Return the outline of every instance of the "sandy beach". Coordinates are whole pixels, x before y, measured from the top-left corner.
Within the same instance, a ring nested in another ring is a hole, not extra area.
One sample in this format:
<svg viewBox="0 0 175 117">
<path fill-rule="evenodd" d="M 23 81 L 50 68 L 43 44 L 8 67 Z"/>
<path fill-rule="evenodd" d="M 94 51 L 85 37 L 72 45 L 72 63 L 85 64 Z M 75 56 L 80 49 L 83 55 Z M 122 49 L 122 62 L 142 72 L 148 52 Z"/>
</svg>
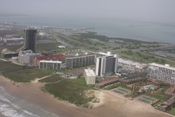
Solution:
<svg viewBox="0 0 175 117">
<path fill-rule="evenodd" d="M 65 101 L 62 101 L 49 94 L 45 92 L 41 91 L 41 87 L 45 85 L 44 84 L 39 82 L 25 83 L 15 83 L 7 79 L 2 76 L 0 76 L 0 86 L 1 86 L 10 94 L 14 96 L 25 100 L 29 102 L 39 106 L 48 111 L 60 116 L 61 117 L 172 117 L 171 115 L 161 112 L 155 109 L 149 105 L 133 101 L 134 100 L 129 100 L 120 96 L 115 95 L 113 92 L 107 91 L 103 91 L 103 97 L 101 97 L 102 103 L 96 107 L 92 109 L 89 109 L 78 107 Z"/>
</svg>

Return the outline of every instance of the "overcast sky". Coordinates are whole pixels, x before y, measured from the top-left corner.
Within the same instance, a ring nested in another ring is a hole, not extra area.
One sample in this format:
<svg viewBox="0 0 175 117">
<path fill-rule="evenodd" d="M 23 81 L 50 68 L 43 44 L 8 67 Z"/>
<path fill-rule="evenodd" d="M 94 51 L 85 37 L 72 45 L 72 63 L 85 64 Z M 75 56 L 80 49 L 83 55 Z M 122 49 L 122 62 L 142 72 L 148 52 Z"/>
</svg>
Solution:
<svg viewBox="0 0 175 117">
<path fill-rule="evenodd" d="M 175 0 L 0 0 L 0 13 L 17 13 L 39 15 L 48 15 L 52 16 L 53 15 L 60 16 L 81 17 L 88 17 L 107 18 L 128 19 L 141 20 L 148 21 L 161 22 L 165 22 L 169 23 L 174 22 L 175 24 Z"/>
</svg>

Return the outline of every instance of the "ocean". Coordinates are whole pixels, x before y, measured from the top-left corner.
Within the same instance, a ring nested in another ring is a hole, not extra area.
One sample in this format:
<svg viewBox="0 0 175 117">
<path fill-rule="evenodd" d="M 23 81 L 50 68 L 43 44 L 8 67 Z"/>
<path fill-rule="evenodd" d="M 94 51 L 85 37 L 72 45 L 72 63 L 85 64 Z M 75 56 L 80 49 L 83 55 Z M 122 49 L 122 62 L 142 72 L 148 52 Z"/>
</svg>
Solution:
<svg viewBox="0 0 175 117">
<path fill-rule="evenodd" d="M 118 37 L 135 39 L 140 40 L 149 41 L 164 42 L 168 43 L 175 44 L 175 24 L 161 23 L 143 22 L 139 21 L 123 20 L 119 19 L 99 18 L 90 18 L 76 17 L 78 18 L 68 17 L 51 16 L 47 15 L 49 16 L 8 16 L 0 17 L 0 23 L 7 22 L 16 22 L 17 24 L 31 26 L 40 27 L 45 26 L 59 28 L 83 29 L 85 28 L 98 33 L 98 34 L 105 35 L 111 37 Z"/>
<path fill-rule="evenodd" d="M 9 95 L 4 89 L 5 88 L 0 87 L 0 117 L 59 117 L 57 116 L 52 113 L 46 111 L 42 109 L 42 108 L 32 104 L 24 100 L 22 100 L 13 96 Z"/>
</svg>

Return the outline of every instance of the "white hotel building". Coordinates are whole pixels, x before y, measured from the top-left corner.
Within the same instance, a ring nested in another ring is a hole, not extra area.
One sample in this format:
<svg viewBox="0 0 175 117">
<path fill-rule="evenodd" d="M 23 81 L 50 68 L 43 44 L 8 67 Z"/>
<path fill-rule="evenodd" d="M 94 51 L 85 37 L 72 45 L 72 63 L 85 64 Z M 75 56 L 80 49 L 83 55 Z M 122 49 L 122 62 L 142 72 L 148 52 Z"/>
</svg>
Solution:
<svg viewBox="0 0 175 117">
<path fill-rule="evenodd" d="M 44 60 L 41 60 L 39 64 L 39 69 L 52 69 L 56 70 L 61 69 L 61 66 L 62 62 L 60 61 Z"/>
<path fill-rule="evenodd" d="M 117 55 L 112 55 L 108 56 L 104 56 L 96 58 L 96 71 L 95 72 L 97 76 L 101 76 L 108 75 L 114 73 L 118 72 L 117 71 L 118 62 L 118 58 Z"/>
<path fill-rule="evenodd" d="M 167 64 L 163 65 L 158 64 L 154 63 L 150 63 L 148 69 L 148 77 L 153 78 L 164 81 L 171 83 L 175 83 L 175 68 L 173 67 L 171 67 L 168 65 Z"/>
<path fill-rule="evenodd" d="M 85 69 L 84 71 L 84 75 L 86 83 L 86 84 L 90 84 L 94 85 L 96 80 L 96 77 L 94 71 L 91 69 Z"/>
</svg>

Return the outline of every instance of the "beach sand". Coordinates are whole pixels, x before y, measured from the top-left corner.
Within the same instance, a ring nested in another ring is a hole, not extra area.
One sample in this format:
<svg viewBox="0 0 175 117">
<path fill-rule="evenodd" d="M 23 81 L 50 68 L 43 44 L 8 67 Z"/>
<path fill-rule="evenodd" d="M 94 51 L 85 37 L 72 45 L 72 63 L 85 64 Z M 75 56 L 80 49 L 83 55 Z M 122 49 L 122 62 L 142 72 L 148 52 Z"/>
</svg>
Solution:
<svg viewBox="0 0 175 117">
<path fill-rule="evenodd" d="M 161 112 L 157 110 L 150 106 L 150 105 L 137 102 L 115 95 L 113 92 L 109 91 L 101 91 L 104 93 L 100 93 L 100 96 L 104 96 L 101 98 L 102 102 L 102 103 L 92 109 L 82 108 L 83 107 L 78 107 L 65 101 L 62 101 L 58 99 L 54 98 L 54 96 L 48 93 L 41 91 L 41 87 L 45 85 L 44 84 L 39 82 L 25 83 L 14 83 L 14 82 L 7 79 L 2 76 L 0 76 L 0 86 L 1 86 L 10 94 L 14 96 L 25 100 L 29 102 L 39 106 L 48 111 L 60 116 L 61 117 L 171 117 L 171 115 Z"/>
</svg>

